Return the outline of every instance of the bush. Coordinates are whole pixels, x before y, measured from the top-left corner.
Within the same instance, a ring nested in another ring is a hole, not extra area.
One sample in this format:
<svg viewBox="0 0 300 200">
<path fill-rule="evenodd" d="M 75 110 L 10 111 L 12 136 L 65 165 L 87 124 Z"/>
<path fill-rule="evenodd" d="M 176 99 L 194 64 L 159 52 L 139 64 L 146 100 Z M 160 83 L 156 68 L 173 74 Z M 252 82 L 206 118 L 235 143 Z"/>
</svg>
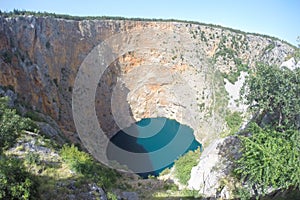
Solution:
<svg viewBox="0 0 300 200">
<path fill-rule="evenodd" d="M 230 113 L 226 115 L 225 120 L 230 130 L 230 135 L 234 134 L 234 133 L 238 132 L 241 125 L 242 121 L 241 113 L 237 112 L 232 112 L 234 113 Z"/>
<path fill-rule="evenodd" d="M 286 189 L 290 187 L 300 188 L 300 167 L 299 163 L 300 157 L 300 148 L 298 130 L 287 130 L 283 132 L 280 132 L 273 129 L 261 128 L 255 124 L 251 124 L 247 131 L 252 135 L 249 137 L 240 136 L 242 143 L 242 156 L 236 163 L 237 165 L 234 171 L 240 180 L 248 182 L 256 188 L 259 189 L 263 192 L 269 187 Z"/>
<path fill-rule="evenodd" d="M 78 173 L 82 173 L 83 174 L 87 173 L 92 169 L 90 169 L 93 165 L 93 163 L 91 157 L 86 153 L 78 150 L 78 148 L 72 144 L 71 146 L 65 145 L 62 148 L 60 152 L 62 159 L 68 164 L 71 169 Z"/>
<path fill-rule="evenodd" d="M 107 199 L 112 200 L 117 200 L 118 199 L 117 195 L 113 194 L 115 193 L 109 192 L 107 194 Z"/>
<path fill-rule="evenodd" d="M 241 200 L 247 200 L 251 199 L 251 193 L 248 189 L 243 187 L 238 187 L 240 188 L 237 188 L 233 191 L 236 198 L 240 199 Z"/>
<path fill-rule="evenodd" d="M 29 199 L 33 199 L 37 197 L 37 193 L 36 189 L 37 187 L 36 182 L 31 175 L 27 172 L 26 172 L 21 163 L 18 159 L 1 156 L 0 163 L 0 199 L 22 199 L 26 200 Z"/>
<path fill-rule="evenodd" d="M 100 185 L 109 188 L 115 183 L 116 179 L 116 172 L 110 169 L 105 168 L 98 163 L 94 161 L 92 157 L 88 154 L 82 151 L 78 150 L 78 148 L 72 144 L 71 146 L 67 145 L 63 146 L 60 152 L 60 154 L 63 160 L 68 164 L 70 168 L 76 172 L 81 174 L 88 178 L 90 178 L 97 182 L 97 185 Z"/>
<path fill-rule="evenodd" d="M 32 165 L 33 164 L 37 164 L 37 165 L 41 163 L 40 157 L 39 154 L 31 152 L 27 153 L 25 156 L 25 160 L 28 164 Z"/>
<path fill-rule="evenodd" d="M 179 158 L 179 159 L 175 161 L 174 165 L 175 171 L 175 177 L 178 178 L 179 182 L 185 185 L 187 184 L 187 183 L 190 178 L 190 174 L 193 167 L 197 165 L 200 155 L 200 148 L 198 148 L 198 149 L 194 151 L 190 151 L 184 155 Z"/>
<path fill-rule="evenodd" d="M 1 98 L 0 99 L 0 155 L 3 150 L 4 150 L 14 145 L 17 138 L 22 130 L 33 130 L 37 127 L 36 126 L 33 121 L 27 118 L 23 118 L 16 113 L 16 110 L 8 108 L 7 106 L 8 98 L 4 97 L 3 97 Z"/>
</svg>

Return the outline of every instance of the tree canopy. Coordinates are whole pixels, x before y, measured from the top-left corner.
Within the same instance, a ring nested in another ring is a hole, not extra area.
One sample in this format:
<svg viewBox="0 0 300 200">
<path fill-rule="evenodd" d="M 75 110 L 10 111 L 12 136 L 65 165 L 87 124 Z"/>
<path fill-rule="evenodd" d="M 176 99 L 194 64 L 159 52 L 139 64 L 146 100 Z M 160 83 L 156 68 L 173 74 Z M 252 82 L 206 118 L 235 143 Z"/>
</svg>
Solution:
<svg viewBox="0 0 300 200">
<path fill-rule="evenodd" d="M 245 99 L 251 110 L 255 113 L 253 122 L 244 130 L 244 135 L 240 136 L 242 146 L 241 151 L 241 158 L 236 161 L 235 173 L 242 182 L 247 182 L 251 187 L 264 193 L 269 188 L 277 189 L 300 188 L 300 130 L 299 132 L 300 122 L 300 69 L 291 70 L 287 68 L 281 68 L 260 63 L 250 74 L 246 81 L 241 94 Z"/>
<path fill-rule="evenodd" d="M 280 68 L 276 66 L 271 66 L 264 64 L 260 63 L 252 72 L 248 78 L 242 92 L 246 100 L 246 104 L 250 105 L 250 108 L 254 111 L 259 113 L 261 118 L 268 116 L 271 120 L 272 126 L 283 126 L 291 128 L 299 128 L 300 126 L 300 69 L 291 70 L 287 68 Z"/>
</svg>

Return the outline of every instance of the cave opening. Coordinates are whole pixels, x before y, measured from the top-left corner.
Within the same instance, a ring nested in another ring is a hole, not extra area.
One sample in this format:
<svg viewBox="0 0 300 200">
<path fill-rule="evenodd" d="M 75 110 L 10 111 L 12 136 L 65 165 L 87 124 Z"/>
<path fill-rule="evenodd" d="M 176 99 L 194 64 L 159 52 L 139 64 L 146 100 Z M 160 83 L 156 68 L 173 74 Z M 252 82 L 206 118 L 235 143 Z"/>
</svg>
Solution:
<svg viewBox="0 0 300 200">
<path fill-rule="evenodd" d="M 119 131 L 110 140 L 112 144 L 108 146 L 107 153 L 108 160 L 116 161 L 120 164 L 124 165 L 137 174 L 144 178 L 148 178 L 149 175 L 156 176 L 165 169 L 173 166 L 175 160 L 186 153 L 191 150 L 195 150 L 200 147 L 200 149 L 202 148 L 201 144 L 195 139 L 192 128 L 181 124 L 175 120 L 162 117 L 157 118 L 146 118 L 139 121 L 129 127 Z M 125 151 L 136 153 L 144 153 L 145 157 L 136 159 L 133 157 L 125 157 L 113 148 L 114 145 Z M 142 170 L 144 167 L 145 171 Z"/>
</svg>

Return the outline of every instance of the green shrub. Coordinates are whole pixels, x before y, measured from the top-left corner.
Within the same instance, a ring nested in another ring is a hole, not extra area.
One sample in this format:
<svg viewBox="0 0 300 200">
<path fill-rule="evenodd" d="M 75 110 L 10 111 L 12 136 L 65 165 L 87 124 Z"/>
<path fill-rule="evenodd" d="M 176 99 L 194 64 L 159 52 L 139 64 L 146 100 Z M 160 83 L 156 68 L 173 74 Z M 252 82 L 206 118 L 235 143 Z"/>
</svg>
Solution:
<svg viewBox="0 0 300 200">
<path fill-rule="evenodd" d="M 251 194 L 249 190 L 249 189 L 242 187 L 238 187 L 240 188 L 237 188 L 233 191 L 236 198 L 240 199 L 241 200 L 247 200 L 251 199 Z"/>
<path fill-rule="evenodd" d="M 107 195 L 107 199 L 110 200 L 117 200 L 118 199 L 117 195 L 111 192 L 108 192 Z"/>
<path fill-rule="evenodd" d="M 31 152 L 27 153 L 25 156 L 25 160 L 27 163 L 32 165 L 33 164 L 40 164 L 41 161 L 40 158 L 39 154 Z"/>
<path fill-rule="evenodd" d="M 70 145 L 72 146 L 66 145 L 63 146 L 60 152 L 60 154 L 62 158 L 69 166 L 74 171 L 83 175 L 87 178 L 93 179 L 93 181 L 96 181 L 98 185 L 103 186 L 107 188 L 110 188 L 116 181 L 117 177 L 116 172 L 110 169 L 108 169 L 102 166 L 98 163 L 94 161 L 92 157 L 88 154 L 84 152 L 79 150 L 74 144 Z"/>
<path fill-rule="evenodd" d="M 36 129 L 36 127 L 35 123 L 30 120 L 30 119 L 19 116 L 16 112 L 16 110 L 8 108 L 7 106 L 8 98 L 4 97 L 3 97 L 1 98 L 0 99 L 0 153 L 4 150 L 14 145 L 17 138 L 23 129 L 24 130 L 32 130 Z"/>
<path fill-rule="evenodd" d="M 230 83 L 234 84 L 238 79 L 241 74 L 242 71 L 247 72 L 249 71 L 248 66 L 247 64 L 242 64 L 242 60 L 239 58 L 234 58 L 235 65 L 236 67 L 236 71 L 231 71 L 228 73 L 223 73 L 223 77 L 227 79 Z"/>
<path fill-rule="evenodd" d="M 185 185 L 186 185 L 188 181 L 190 178 L 190 174 L 193 167 L 197 165 L 200 155 L 200 148 L 198 148 L 198 149 L 194 151 L 190 151 L 176 160 L 174 164 L 174 169 L 175 167 L 174 173 L 175 171 L 175 176 L 179 181 L 181 183 Z"/>
<path fill-rule="evenodd" d="M 26 200 L 29 199 L 33 199 L 38 196 L 37 195 L 37 191 L 36 190 L 37 186 L 36 182 L 31 175 L 27 172 L 26 172 L 21 163 L 18 159 L 1 156 L 0 163 L 0 199 L 22 199 Z"/>
<path fill-rule="evenodd" d="M 264 52 L 268 52 L 275 48 L 275 45 L 273 41 L 272 43 L 271 43 L 267 46 L 264 48 Z"/>
<path fill-rule="evenodd" d="M 300 167 L 299 163 L 300 157 L 300 152 L 299 135 L 298 130 L 288 130 L 281 132 L 272 129 L 262 128 L 255 124 L 251 124 L 247 131 L 252 135 L 248 137 L 241 136 L 242 146 L 242 155 L 240 159 L 236 161 L 236 167 L 234 171 L 240 180 L 247 181 L 254 186 L 264 192 L 269 187 L 286 189 L 290 187 L 300 187 Z"/>
<path fill-rule="evenodd" d="M 82 151 L 79 151 L 77 147 L 72 144 L 71 146 L 65 145 L 62 148 L 60 152 L 62 158 L 70 167 L 70 168 L 76 172 L 84 174 L 91 170 L 90 168 L 92 167 L 93 163 L 93 162 L 90 156 L 86 153 Z"/>
<path fill-rule="evenodd" d="M 240 136 L 241 142 L 241 157 L 235 161 L 235 167 L 234 172 L 239 180 L 246 183 L 251 188 L 265 193 L 269 187 L 276 189 L 292 189 L 300 187 L 300 167 L 299 163 L 300 159 L 300 148 L 299 115 L 300 111 L 299 88 L 299 80 L 300 70 L 297 69 L 293 70 L 276 66 L 270 66 L 263 63 L 258 63 L 255 70 L 251 71 L 250 75 L 247 79 L 241 93 L 245 98 L 245 102 L 250 108 L 256 116 L 253 120 L 254 121 L 244 132 L 247 136 Z M 269 120 L 263 120 L 267 115 Z M 246 194 L 242 190 L 241 195 Z"/>
<path fill-rule="evenodd" d="M 225 120 L 230 130 L 230 135 L 234 134 L 234 133 L 238 132 L 241 125 L 242 121 L 241 113 L 237 112 L 233 112 L 228 114 L 227 114 L 225 118 Z"/>
</svg>

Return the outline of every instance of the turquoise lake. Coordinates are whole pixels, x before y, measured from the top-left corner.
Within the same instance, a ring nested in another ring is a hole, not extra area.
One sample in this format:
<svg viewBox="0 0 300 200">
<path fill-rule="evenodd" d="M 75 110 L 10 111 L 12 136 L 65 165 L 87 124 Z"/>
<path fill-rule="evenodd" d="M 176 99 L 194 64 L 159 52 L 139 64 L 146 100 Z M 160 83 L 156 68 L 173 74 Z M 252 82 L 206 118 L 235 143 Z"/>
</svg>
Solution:
<svg viewBox="0 0 300 200">
<path fill-rule="evenodd" d="M 185 125 L 182 125 L 175 120 L 164 118 L 146 118 L 148 119 L 143 119 L 130 127 L 120 131 L 111 138 L 111 141 L 114 145 L 109 145 L 107 151 L 107 155 L 110 160 L 115 160 L 124 165 L 141 176 L 146 178 L 150 175 L 158 176 L 160 172 L 166 168 L 173 166 L 175 160 L 182 155 L 191 150 L 195 150 L 200 147 L 202 148 L 201 144 L 195 140 L 193 133 L 193 129 Z M 145 157 L 139 158 L 132 156 L 126 156 L 123 152 L 140 153 L 138 154 L 144 153 Z M 121 149 L 121 151 L 117 150 L 112 146 L 115 146 Z M 143 167 L 148 170 L 143 171 Z"/>
</svg>

